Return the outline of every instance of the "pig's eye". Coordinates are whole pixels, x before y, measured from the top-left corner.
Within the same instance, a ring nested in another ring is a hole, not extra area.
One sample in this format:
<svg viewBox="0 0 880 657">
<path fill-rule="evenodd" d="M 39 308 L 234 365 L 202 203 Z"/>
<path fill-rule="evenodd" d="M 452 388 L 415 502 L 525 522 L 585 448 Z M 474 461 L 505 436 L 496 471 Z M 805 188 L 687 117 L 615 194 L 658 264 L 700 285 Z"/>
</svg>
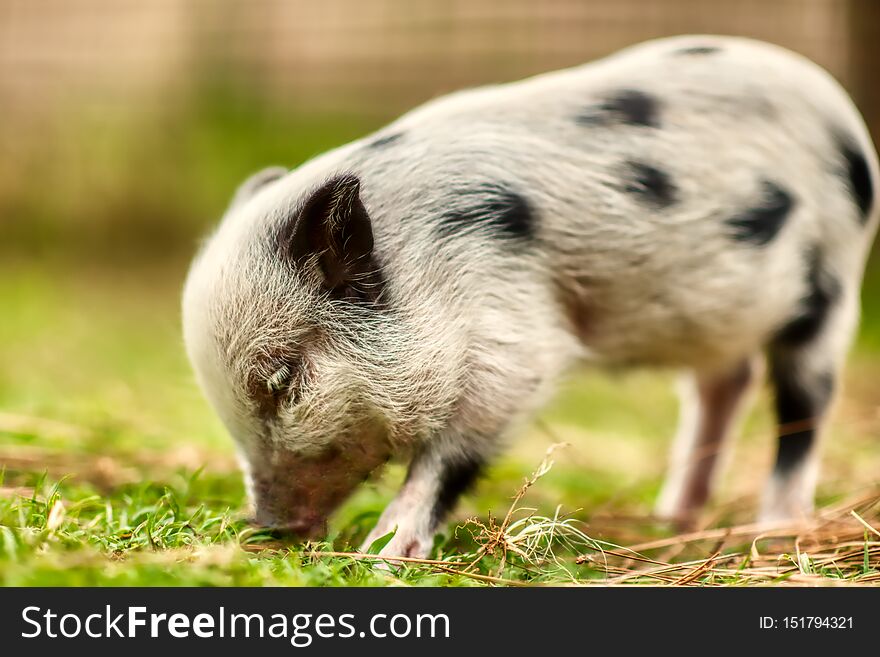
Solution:
<svg viewBox="0 0 880 657">
<path fill-rule="evenodd" d="M 294 374 L 296 369 L 290 364 L 276 365 L 273 372 L 267 376 L 255 370 L 251 376 L 249 384 L 251 397 L 256 404 L 261 415 L 265 417 L 274 417 L 281 407 L 296 401 L 298 391 Z"/>
<path fill-rule="evenodd" d="M 283 391 L 289 384 L 291 375 L 291 366 L 284 364 L 266 380 L 267 391 L 271 394 L 275 395 Z"/>
<path fill-rule="evenodd" d="M 284 401 L 296 403 L 297 399 L 297 386 L 293 376 L 293 367 L 285 363 L 266 380 L 266 391 L 273 400 L 276 407 L 280 406 Z"/>
</svg>

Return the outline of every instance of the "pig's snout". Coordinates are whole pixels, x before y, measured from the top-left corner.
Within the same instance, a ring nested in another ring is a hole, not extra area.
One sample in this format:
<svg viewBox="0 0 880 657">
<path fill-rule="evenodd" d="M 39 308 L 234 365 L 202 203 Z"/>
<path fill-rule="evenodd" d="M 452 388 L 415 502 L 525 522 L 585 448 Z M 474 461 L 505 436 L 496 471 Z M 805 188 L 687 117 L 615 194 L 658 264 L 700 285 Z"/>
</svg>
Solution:
<svg viewBox="0 0 880 657">
<path fill-rule="evenodd" d="M 388 450 L 383 441 L 367 441 L 344 449 L 332 446 L 319 454 L 307 456 L 285 450 L 273 449 L 250 461 L 250 475 L 256 524 L 274 528 L 302 539 L 321 539 L 326 535 L 328 518 L 368 475 L 387 460 Z"/>
<path fill-rule="evenodd" d="M 264 507 L 258 507 L 251 522 L 255 525 L 272 529 L 286 537 L 304 540 L 320 540 L 327 534 L 327 523 L 326 518 L 314 517 L 307 517 L 296 519 L 291 519 L 271 513 Z"/>
<path fill-rule="evenodd" d="M 291 455 L 277 456 L 260 471 L 252 473 L 252 489 L 255 507 L 255 521 L 260 525 L 273 528 L 302 539 L 321 539 L 326 533 L 327 518 L 348 495 L 354 487 L 339 467 L 332 467 L 320 459 L 305 459 Z"/>
</svg>

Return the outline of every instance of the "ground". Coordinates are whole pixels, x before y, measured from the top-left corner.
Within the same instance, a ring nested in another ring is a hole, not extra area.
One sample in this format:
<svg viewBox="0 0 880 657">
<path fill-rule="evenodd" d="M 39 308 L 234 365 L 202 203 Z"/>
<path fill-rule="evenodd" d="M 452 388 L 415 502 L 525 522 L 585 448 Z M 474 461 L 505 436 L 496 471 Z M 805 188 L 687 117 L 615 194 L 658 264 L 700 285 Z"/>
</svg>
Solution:
<svg viewBox="0 0 880 657">
<path fill-rule="evenodd" d="M 197 389 L 185 359 L 179 328 L 178 298 L 186 264 L 106 269 L 6 262 L 0 276 L 0 462 L 0 585 L 492 585 L 596 583 L 715 585 L 880 583 L 880 439 L 877 376 L 880 358 L 873 326 L 867 322 L 848 368 L 845 392 L 831 424 L 818 500 L 821 511 L 812 526 L 762 533 L 749 526 L 774 445 L 766 390 L 749 416 L 714 503 L 694 531 L 682 536 L 649 514 L 660 483 L 676 414 L 672 374 L 577 372 L 564 384 L 557 399 L 526 428 L 444 527 L 431 559 L 385 570 L 351 555 L 404 476 L 398 464 L 359 491 L 334 518 L 327 543 L 289 544 L 244 522 L 244 493 L 231 442 Z M 524 481 L 541 467 L 545 465 L 520 497 Z M 565 442 L 544 461 L 549 446 Z"/>
</svg>

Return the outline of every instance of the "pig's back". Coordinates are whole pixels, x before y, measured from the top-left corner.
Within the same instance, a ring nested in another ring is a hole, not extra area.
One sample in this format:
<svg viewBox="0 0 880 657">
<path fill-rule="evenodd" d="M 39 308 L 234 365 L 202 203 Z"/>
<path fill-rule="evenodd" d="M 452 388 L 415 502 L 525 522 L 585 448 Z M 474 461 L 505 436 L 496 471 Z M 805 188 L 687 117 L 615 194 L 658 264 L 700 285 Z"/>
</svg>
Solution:
<svg viewBox="0 0 880 657">
<path fill-rule="evenodd" d="M 801 57 L 771 45 L 738 38 L 681 37 L 642 44 L 595 63 L 510 84 L 462 92 L 426 104 L 355 147 L 368 205 L 375 209 L 377 241 L 395 252 L 486 255 L 517 260 L 552 288 L 567 321 L 596 355 L 613 361 L 676 362 L 718 360 L 753 347 L 793 317 L 819 267 L 849 293 L 856 288 L 875 223 L 876 156 L 859 115 L 844 92 L 824 71 Z"/>
</svg>

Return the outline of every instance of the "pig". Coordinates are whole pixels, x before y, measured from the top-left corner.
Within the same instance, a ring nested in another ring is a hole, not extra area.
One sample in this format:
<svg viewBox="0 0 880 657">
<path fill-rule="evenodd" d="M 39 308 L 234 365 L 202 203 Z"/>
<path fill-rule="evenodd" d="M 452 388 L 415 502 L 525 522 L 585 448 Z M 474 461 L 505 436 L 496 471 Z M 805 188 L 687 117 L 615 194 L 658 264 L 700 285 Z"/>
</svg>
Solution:
<svg viewBox="0 0 880 657">
<path fill-rule="evenodd" d="M 327 518 L 353 490 L 391 457 L 409 459 L 406 479 L 364 543 L 395 532 L 379 554 L 421 558 L 432 551 L 433 536 L 455 504 L 512 435 L 551 396 L 555 385 L 576 364 L 674 369 L 684 377 L 681 425 L 655 512 L 679 522 L 695 518 L 710 496 L 718 462 L 757 369 L 765 362 L 779 426 L 775 462 L 760 503 L 759 519 L 777 523 L 807 518 L 813 507 L 822 431 L 858 321 L 860 282 L 877 223 L 878 159 L 861 116 L 832 76 L 802 57 L 773 45 L 741 38 L 696 35 L 650 41 L 578 67 L 438 97 L 376 132 L 289 169 L 277 167 L 258 172 L 240 186 L 219 226 L 193 261 L 182 295 L 185 344 L 199 383 L 237 444 L 257 522 L 312 539 L 324 535 Z"/>
</svg>

